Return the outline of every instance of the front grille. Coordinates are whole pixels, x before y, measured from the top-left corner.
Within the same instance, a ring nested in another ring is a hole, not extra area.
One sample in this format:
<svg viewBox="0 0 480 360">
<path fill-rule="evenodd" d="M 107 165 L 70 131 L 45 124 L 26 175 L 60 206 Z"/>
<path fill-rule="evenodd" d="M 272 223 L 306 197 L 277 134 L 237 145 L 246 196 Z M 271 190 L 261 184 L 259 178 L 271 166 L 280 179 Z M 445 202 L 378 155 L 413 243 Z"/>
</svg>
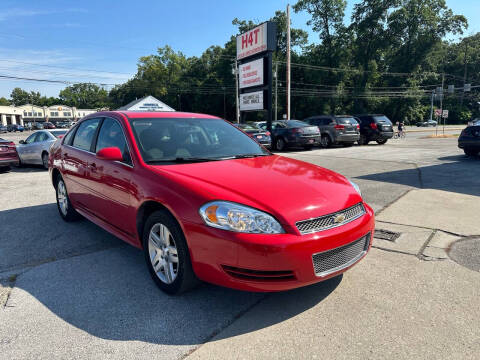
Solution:
<svg viewBox="0 0 480 360">
<path fill-rule="evenodd" d="M 297 228 L 301 234 L 306 234 L 325 230 L 339 226 L 343 225 L 356 219 L 360 217 L 365 214 L 365 209 L 362 203 L 359 203 L 351 207 L 341 211 L 320 217 L 307 220 L 300 221 L 295 224 Z M 343 214 L 343 220 L 341 219 Z"/>
<path fill-rule="evenodd" d="M 312 255 L 313 266 L 316 276 L 323 277 L 352 265 L 363 257 L 368 249 L 370 240 L 370 232 L 368 234 L 357 240 L 347 245 L 323 252 Z"/>
<path fill-rule="evenodd" d="M 287 270 L 276 271 L 256 270 L 235 267 L 226 265 L 222 265 L 225 272 L 231 276 L 236 278 L 241 279 L 253 281 L 276 281 L 295 280 L 295 276 L 293 271 Z"/>
</svg>

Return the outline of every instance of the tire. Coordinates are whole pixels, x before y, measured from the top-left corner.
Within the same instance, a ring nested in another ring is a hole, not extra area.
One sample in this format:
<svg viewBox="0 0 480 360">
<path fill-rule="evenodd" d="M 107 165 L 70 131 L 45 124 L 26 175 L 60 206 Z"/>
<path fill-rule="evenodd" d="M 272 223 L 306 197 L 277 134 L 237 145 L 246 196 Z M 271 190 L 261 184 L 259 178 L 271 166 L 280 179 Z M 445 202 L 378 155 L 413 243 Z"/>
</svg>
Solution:
<svg viewBox="0 0 480 360">
<path fill-rule="evenodd" d="M 358 139 L 358 144 L 361 145 L 368 145 L 369 141 L 367 137 L 366 136 L 361 134 L 360 137 L 359 141 Z"/>
<path fill-rule="evenodd" d="M 184 235 L 180 227 L 171 214 L 164 210 L 159 210 L 151 214 L 145 222 L 142 241 L 145 260 L 150 274 L 159 288 L 166 293 L 172 295 L 180 294 L 193 288 L 199 283 L 194 273 L 191 263 L 189 251 Z"/>
<path fill-rule="evenodd" d="M 327 135 L 322 135 L 321 138 L 320 143 L 323 148 L 330 148 L 332 146 L 332 142 L 331 138 Z"/>
<path fill-rule="evenodd" d="M 471 148 L 465 148 L 464 151 L 465 155 L 470 156 L 474 156 L 478 155 L 479 151 L 477 150 L 475 150 Z"/>
<path fill-rule="evenodd" d="M 275 140 L 275 147 L 277 151 L 284 151 L 286 147 L 286 143 L 284 139 L 280 137 Z"/>
<path fill-rule="evenodd" d="M 44 152 L 42 155 L 42 165 L 44 169 L 48 170 L 48 153 Z"/>
<path fill-rule="evenodd" d="M 79 219 L 80 216 L 73 207 L 70 201 L 66 187 L 62 177 L 58 176 L 55 188 L 56 192 L 57 208 L 62 219 L 67 222 L 71 222 Z"/>
<path fill-rule="evenodd" d="M 382 145 L 383 145 L 388 142 L 386 141 L 389 139 L 378 139 L 380 140 L 376 140 L 377 144 Z"/>
<path fill-rule="evenodd" d="M 354 145 L 354 142 L 349 142 L 341 144 L 345 147 L 350 147 Z"/>
</svg>

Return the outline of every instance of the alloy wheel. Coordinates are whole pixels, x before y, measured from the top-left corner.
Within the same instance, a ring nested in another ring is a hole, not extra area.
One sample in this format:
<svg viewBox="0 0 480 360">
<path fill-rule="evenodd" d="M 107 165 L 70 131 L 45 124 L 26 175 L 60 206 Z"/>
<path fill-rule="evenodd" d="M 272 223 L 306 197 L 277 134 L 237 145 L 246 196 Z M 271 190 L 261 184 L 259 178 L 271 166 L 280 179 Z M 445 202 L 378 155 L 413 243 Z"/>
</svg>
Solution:
<svg viewBox="0 0 480 360">
<path fill-rule="evenodd" d="M 157 223 L 152 226 L 149 234 L 148 245 L 149 255 L 150 261 L 155 273 L 160 280 L 166 284 L 170 284 L 177 278 L 179 267 L 179 262 L 177 249 L 175 241 L 171 232 L 164 224 Z"/>
<path fill-rule="evenodd" d="M 44 153 L 42 156 L 42 163 L 44 168 L 47 169 L 48 169 L 48 154 Z"/>
<path fill-rule="evenodd" d="M 64 182 L 61 179 L 58 183 L 57 188 L 57 197 L 59 206 L 61 213 L 65 216 L 67 216 L 68 210 L 68 201 L 67 194 Z"/>
</svg>

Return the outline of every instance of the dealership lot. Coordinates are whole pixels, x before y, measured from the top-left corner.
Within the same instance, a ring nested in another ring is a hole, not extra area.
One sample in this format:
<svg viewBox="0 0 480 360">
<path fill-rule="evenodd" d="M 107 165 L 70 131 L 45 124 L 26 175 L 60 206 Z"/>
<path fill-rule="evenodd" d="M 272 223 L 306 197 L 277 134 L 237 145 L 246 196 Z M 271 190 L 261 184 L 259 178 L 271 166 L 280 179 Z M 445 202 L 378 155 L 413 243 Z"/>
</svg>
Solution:
<svg viewBox="0 0 480 360">
<path fill-rule="evenodd" d="M 353 178 L 361 187 L 365 199 L 377 212 L 377 229 L 400 234 L 394 242 L 375 238 L 373 250 L 364 260 L 341 278 L 285 293 L 261 294 L 242 292 L 206 285 L 179 297 L 169 297 L 157 289 L 146 272 L 142 252 L 123 243 L 86 220 L 66 225 L 57 214 L 54 194 L 47 172 L 37 168 L 22 168 L 0 175 L 2 182 L 0 210 L 1 235 L 0 250 L 0 358 L 11 359 L 38 358 L 145 358 L 154 354 L 156 358 L 289 358 L 296 357 L 353 358 L 475 358 L 480 351 L 479 337 L 480 277 L 475 261 L 461 265 L 449 259 L 448 250 L 454 242 L 480 236 L 476 218 L 480 210 L 480 160 L 465 157 L 457 147 L 455 138 L 437 139 L 421 139 L 426 133 L 408 133 L 407 139 L 393 140 L 384 145 L 288 152 L 283 155 L 318 164 Z M 16 141 L 27 136 L 18 134 L 1 134 L 4 138 L 16 136 Z"/>
</svg>

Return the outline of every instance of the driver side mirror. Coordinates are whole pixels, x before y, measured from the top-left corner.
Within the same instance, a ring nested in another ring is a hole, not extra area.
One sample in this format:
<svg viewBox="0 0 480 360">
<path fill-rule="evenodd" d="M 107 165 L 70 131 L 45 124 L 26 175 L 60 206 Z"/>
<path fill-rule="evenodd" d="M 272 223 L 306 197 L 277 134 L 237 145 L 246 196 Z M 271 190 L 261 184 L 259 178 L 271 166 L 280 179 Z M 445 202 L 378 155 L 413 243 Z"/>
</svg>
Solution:
<svg viewBox="0 0 480 360">
<path fill-rule="evenodd" d="M 96 154 L 96 158 L 103 160 L 116 161 L 121 161 L 123 160 L 123 156 L 121 150 L 117 147 L 109 147 L 99 150 Z"/>
<path fill-rule="evenodd" d="M 25 141 L 24 140 L 20 140 L 19 143 L 20 144 L 25 144 Z"/>
</svg>

